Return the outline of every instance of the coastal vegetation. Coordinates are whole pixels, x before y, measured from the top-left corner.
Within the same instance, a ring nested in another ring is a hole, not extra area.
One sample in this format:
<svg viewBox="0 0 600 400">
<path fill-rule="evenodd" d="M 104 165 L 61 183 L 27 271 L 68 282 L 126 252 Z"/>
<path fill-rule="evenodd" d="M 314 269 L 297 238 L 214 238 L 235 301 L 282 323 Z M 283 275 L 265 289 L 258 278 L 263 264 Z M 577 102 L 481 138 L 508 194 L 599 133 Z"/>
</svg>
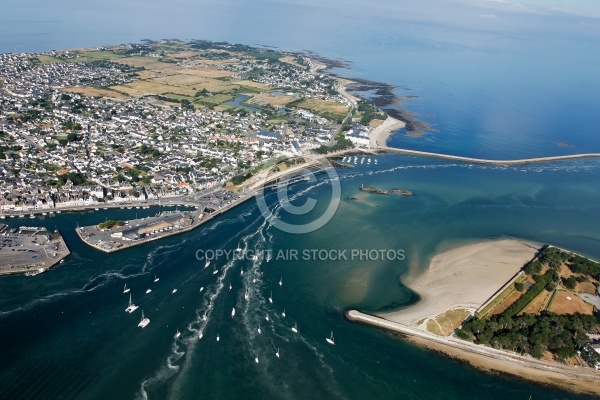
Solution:
<svg viewBox="0 0 600 400">
<path fill-rule="evenodd" d="M 508 294 L 502 293 L 498 296 L 503 298 L 492 307 L 502 312 L 496 312 L 488 307 L 480 314 L 466 321 L 455 332 L 459 338 L 481 344 L 542 358 L 547 355 L 561 362 L 569 362 L 579 353 L 589 365 L 595 366 L 600 359 L 600 355 L 586 347 L 590 340 L 587 334 L 600 329 L 600 319 L 594 314 L 595 307 L 590 306 L 580 299 L 576 290 L 580 284 L 588 284 L 580 293 L 593 294 L 598 284 L 596 280 L 600 271 L 600 264 L 581 256 L 553 247 L 544 246 L 536 258 L 523 267 L 524 274 L 508 289 Z"/>
<path fill-rule="evenodd" d="M 120 227 L 124 225 L 124 222 L 121 220 L 108 220 L 99 224 L 98 223 L 98 228 L 101 229 L 111 229 L 114 227 Z"/>
<path fill-rule="evenodd" d="M 565 362 L 576 355 L 578 350 L 584 347 L 590 341 L 586 333 L 598 329 L 600 325 L 600 321 L 596 316 L 579 314 L 569 315 L 559 315 L 545 310 L 541 315 L 525 314 L 517 316 L 497 315 L 484 319 L 473 318 L 456 331 L 457 336 L 462 339 L 473 341 L 478 344 L 488 345 L 493 347 L 530 355 L 536 358 L 541 358 L 547 350 L 558 360 Z"/>
<path fill-rule="evenodd" d="M 348 149 L 354 147 L 353 143 L 342 134 L 344 133 L 338 133 L 335 138 L 335 143 L 331 145 L 322 145 L 318 147 L 314 150 L 317 154 L 325 154 L 329 153 Z"/>
</svg>

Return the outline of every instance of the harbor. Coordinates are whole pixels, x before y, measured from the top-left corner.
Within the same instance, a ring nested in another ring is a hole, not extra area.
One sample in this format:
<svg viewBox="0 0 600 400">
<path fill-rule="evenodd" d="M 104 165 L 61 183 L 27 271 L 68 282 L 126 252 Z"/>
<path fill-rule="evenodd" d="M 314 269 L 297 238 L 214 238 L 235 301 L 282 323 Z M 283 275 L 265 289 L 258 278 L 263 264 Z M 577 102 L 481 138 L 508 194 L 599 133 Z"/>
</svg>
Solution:
<svg viewBox="0 0 600 400">
<path fill-rule="evenodd" d="M 207 222 L 253 197 L 253 192 L 240 195 L 224 190 L 219 190 L 202 196 L 199 200 L 201 205 L 192 211 L 180 211 L 180 210 L 160 212 L 154 216 L 124 221 L 106 221 L 95 225 L 76 227 L 76 233 L 83 242 L 97 250 L 107 253 L 111 253 L 192 230 Z"/>
<path fill-rule="evenodd" d="M 9 229 L 5 224 L 0 224 L 0 275 L 17 274 L 24 274 L 30 276 L 34 276 L 44 272 L 60 262 L 70 254 L 70 252 L 61 234 L 57 231 L 51 232 L 43 227 L 24 227 Z"/>
</svg>

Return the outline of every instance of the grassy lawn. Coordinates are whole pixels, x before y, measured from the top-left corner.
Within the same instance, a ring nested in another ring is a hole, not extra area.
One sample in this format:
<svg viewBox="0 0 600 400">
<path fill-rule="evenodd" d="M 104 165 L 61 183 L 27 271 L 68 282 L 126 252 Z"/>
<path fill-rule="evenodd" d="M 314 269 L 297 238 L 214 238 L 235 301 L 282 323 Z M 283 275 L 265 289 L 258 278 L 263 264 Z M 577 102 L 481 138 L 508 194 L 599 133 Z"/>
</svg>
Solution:
<svg viewBox="0 0 600 400">
<path fill-rule="evenodd" d="M 559 314 L 573 314 L 577 313 L 588 314 L 593 314 L 593 306 L 585 302 L 573 291 L 557 290 L 554 297 L 548 307 L 549 311 Z"/>
<path fill-rule="evenodd" d="M 65 62 L 67 61 L 65 61 L 51 56 L 43 55 L 39 55 L 37 57 L 41 64 L 63 63 Z"/>
<path fill-rule="evenodd" d="M 193 97 L 197 91 L 176 86 L 167 85 L 151 80 L 149 81 L 135 81 L 130 83 L 114 86 L 111 88 L 133 95 L 141 95 L 150 93 L 153 94 L 158 94 L 173 93 Z"/>
<path fill-rule="evenodd" d="M 348 111 L 348 107 L 342 104 L 335 102 L 317 99 L 305 99 L 296 105 L 296 108 L 306 109 L 322 116 L 325 113 L 333 114 L 336 118 L 340 119 L 345 117 Z"/>
<path fill-rule="evenodd" d="M 551 293 L 546 290 L 544 290 L 529 303 L 519 314 L 531 313 L 532 314 L 538 314 L 541 310 L 541 309 L 546 303 Z"/>
<path fill-rule="evenodd" d="M 471 313 L 464 309 L 460 308 L 456 309 L 450 310 L 444 313 L 427 322 L 426 327 L 428 331 L 441 336 L 447 336 L 451 334 L 456 329 L 460 326 L 465 319 L 471 315 Z"/>
<path fill-rule="evenodd" d="M 63 89 L 63 91 L 73 93 L 80 94 L 84 96 L 91 97 L 108 97 L 120 99 L 126 99 L 129 97 L 113 90 L 107 89 L 98 88 L 90 87 L 69 87 Z"/>
</svg>

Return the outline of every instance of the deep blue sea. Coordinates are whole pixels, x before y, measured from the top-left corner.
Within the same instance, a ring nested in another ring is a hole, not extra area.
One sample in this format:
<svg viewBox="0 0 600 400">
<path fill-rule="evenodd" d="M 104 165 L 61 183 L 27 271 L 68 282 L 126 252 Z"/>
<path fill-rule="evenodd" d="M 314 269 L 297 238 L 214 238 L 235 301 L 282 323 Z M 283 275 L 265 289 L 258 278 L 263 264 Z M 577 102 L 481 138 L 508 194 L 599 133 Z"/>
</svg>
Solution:
<svg viewBox="0 0 600 400">
<path fill-rule="evenodd" d="M 372 162 L 337 171 L 342 192 L 340 205 L 330 222 L 312 233 L 296 235 L 283 232 L 266 223 L 253 199 L 195 231 L 106 256 L 82 244 L 73 228 L 112 218 L 133 218 L 135 212 L 153 214 L 158 210 L 119 210 L 66 214 L 29 220 L 5 219 L 11 226 L 42 225 L 62 232 L 73 254 L 62 265 L 35 278 L 16 276 L 0 278 L 0 399 L 254 398 L 443 399 L 578 399 L 587 397 L 476 370 L 371 328 L 345 321 L 342 311 L 351 307 L 374 311 L 406 306 L 418 299 L 399 279 L 408 271 L 423 270 L 435 253 L 469 242 L 505 236 L 558 245 L 600 260 L 600 161 L 593 159 L 509 167 L 476 165 L 390 154 L 372 157 Z M 414 139 L 401 132 L 389 139 L 394 146 L 478 157 L 514 158 L 600 151 L 599 25 L 596 17 L 507 2 L 433 1 L 426 7 L 415 2 L 300 1 L 156 1 L 52 2 L 4 0 L 0 20 L 0 52 L 15 52 L 98 46 L 164 38 L 224 40 L 252 45 L 271 45 L 289 51 L 307 50 L 351 63 L 344 75 L 392 83 L 400 96 L 411 96 L 399 105 L 433 127 L 428 134 Z M 332 250 L 403 250 L 405 260 L 340 260 L 303 259 L 214 260 L 218 275 L 195 258 L 198 250 L 238 248 L 255 251 Z M 320 174 L 317 182 L 296 184 L 290 192 L 292 204 L 317 199 L 316 213 L 324 211 L 333 181 Z M 375 196 L 358 191 L 362 184 L 388 189 L 399 188 L 413 190 L 415 197 Z M 293 223 L 314 217 L 284 215 L 274 191 L 264 198 L 277 215 Z M 124 312 L 129 297 L 121 292 L 126 282 L 139 309 L 133 315 Z M 152 322 L 143 330 L 137 327 L 142 309 Z M 332 329 L 335 333 L 336 346 L 324 342 Z"/>
</svg>

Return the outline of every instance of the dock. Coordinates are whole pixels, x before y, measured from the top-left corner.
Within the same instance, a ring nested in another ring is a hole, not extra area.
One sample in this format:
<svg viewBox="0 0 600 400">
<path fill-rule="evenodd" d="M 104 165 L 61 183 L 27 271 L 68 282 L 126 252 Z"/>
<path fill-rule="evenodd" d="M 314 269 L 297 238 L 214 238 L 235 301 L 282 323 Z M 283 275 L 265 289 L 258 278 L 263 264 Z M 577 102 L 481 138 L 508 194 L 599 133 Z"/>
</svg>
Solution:
<svg viewBox="0 0 600 400">
<path fill-rule="evenodd" d="M 0 275 L 19 274 L 36 275 L 45 271 L 58 264 L 71 253 L 62 236 L 58 231 L 50 232 L 44 227 L 21 227 L 17 229 L 10 230 L 5 226 L 0 236 Z"/>
<path fill-rule="evenodd" d="M 123 225 L 104 230 L 97 225 L 80 227 L 76 228 L 76 233 L 83 242 L 97 250 L 106 253 L 111 253 L 122 250 L 193 230 L 231 209 L 254 197 L 255 192 L 249 192 L 242 195 L 235 195 L 230 192 L 218 191 L 207 195 L 207 206 L 195 211 L 177 211 L 163 212 L 151 217 L 122 221 Z"/>
</svg>

